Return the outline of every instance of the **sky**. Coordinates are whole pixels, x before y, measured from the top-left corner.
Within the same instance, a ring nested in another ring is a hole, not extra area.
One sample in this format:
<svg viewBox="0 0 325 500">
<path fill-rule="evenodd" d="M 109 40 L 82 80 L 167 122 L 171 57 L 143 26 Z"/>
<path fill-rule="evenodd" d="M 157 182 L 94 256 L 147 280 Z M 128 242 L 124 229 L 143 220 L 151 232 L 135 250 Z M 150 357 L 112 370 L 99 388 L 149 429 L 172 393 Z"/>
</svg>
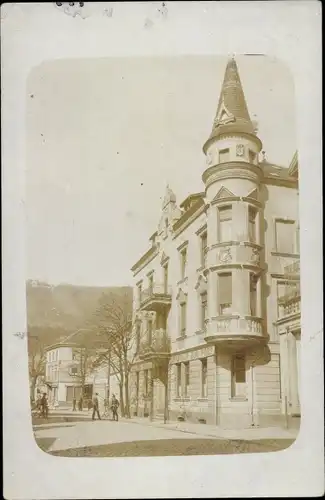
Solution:
<svg viewBox="0 0 325 500">
<path fill-rule="evenodd" d="M 27 84 L 27 155 L 26 178 L 27 278 L 40 280 L 53 284 L 66 283 L 95 286 L 115 286 L 132 285 L 131 267 L 149 247 L 149 237 L 157 229 L 163 197 L 168 182 L 180 203 L 191 193 L 205 190 L 201 178 L 206 165 L 202 148 L 211 131 L 227 60 L 218 56 L 187 56 L 170 58 L 124 58 L 59 60 L 46 62 L 31 71 Z M 236 59 L 251 119 L 258 121 L 259 134 L 268 161 L 288 167 L 296 148 L 294 97 L 294 83 L 289 69 L 278 60 L 267 57 L 240 56 Z"/>
</svg>

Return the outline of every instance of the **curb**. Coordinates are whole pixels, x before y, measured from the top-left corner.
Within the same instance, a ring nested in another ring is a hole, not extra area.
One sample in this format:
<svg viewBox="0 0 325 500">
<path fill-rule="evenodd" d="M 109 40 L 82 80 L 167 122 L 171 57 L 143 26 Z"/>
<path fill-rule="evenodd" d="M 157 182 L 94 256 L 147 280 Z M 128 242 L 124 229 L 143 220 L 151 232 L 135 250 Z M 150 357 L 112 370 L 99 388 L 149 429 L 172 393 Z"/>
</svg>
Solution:
<svg viewBox="0 0 325 500">
<path fill-rule="evenodd" d="M 200 436 L 203 438 L 213 438 L 217 440 L 238 441 L 255 441 L 253 442 L 260 441 L 266 439 L 273 440 L 277 440 L 286 439 L 295 441 L 296 436 L 277 437 L 269 437 L 257 438 L 253 436 L 249 437 L 236 438 L 217 436 L 214 434 L 202 434 L 198 432 L 194 431 L 190 431 L 185 429 L 181 429 L 176 427 L 167 427 L 163 424 L 154 424 L 146 422 L 135 421 L 131 419 L 129 420 L 127 419 L 122 422 L 130 423 L 134 423 L 140 425 L 153 427 L 162 428 L 166 430 L 177 431 L 193 435 Z"/>
</svg>

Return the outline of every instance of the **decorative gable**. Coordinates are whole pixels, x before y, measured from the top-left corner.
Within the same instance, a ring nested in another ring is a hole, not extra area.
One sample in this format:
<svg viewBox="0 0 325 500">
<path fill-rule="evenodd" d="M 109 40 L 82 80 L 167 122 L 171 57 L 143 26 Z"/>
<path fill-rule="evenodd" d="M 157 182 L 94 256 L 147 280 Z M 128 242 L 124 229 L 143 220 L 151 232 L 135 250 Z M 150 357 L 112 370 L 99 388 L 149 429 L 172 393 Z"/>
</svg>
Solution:
<svg viewBox="0 0 325 500">
<path fill-rule="evenodd" d="M 165 253 L 166 252 L 162 252 L 160 263 L 162 264 L 166 262 L 169 258 Z"/>
<path fill-rule="evenodd" d="M 247 196 L 247 198 L 251 198 L 257 200 L 258 200 L 258 190 L 255 188 L 254 190 L 250 192 Z"/>
<path fill-rule="evenodd" d="M 224 125 L 228 123 L 236 121 L 235 120 L 235 118 L 233 114 L 229 112 L 229 111 L 225 105 L 224 101 L 223 99 L 218 113 L 215 119 L 214 126 L 217 127 L 220 125 Z"/>
<path fill-rule="evenodd" d="M 207 279 L 203 274 L 199 274 L 201 275 L 199 276 L 195 286 L 195 290 L 199 292 L 201 294 L 207 292 Z"/>
<path fill-rule="evenodd" d="M 187 294 L 181 289 L 180 288 L 177 294 L 176 299 L 179 303 L 185 303 L 187 300 Z"/>
<path fill-rule="evenodd" d="M 220 190 L 218 192 L 213 201 L 218 200 L 224 198 L 234 197 L 235 196 L 233 193 L 223 186 L 222 186 Z"/>
</svg>

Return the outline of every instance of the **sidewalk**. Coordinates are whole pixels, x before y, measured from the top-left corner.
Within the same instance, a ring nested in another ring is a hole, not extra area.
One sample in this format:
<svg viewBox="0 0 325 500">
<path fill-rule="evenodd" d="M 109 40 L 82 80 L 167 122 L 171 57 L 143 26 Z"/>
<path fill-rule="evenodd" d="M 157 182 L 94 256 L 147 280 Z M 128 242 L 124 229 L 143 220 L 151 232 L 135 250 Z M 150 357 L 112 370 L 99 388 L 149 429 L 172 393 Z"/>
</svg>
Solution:
<svg viewBox="0 0 325 500">
<path fill-rule="evenodd" d="M 129 420 L 122 419 L 125 421 L 142 425 L 180 431 L 186 433 L 194 434 L 206 437 L 210 437 L 224 439 L 256 440 L 267 439 L 295 439 L 297 436 L 299 431 L 296 429 L 287 429 L 276 427 L 261 428 L 257 427 L 238 429 L 225 429 L 213 425 L 182 422 L 169 422 L 165 424 L 161 421 L 151 421 L 146 418 L 134 417 Z"/>
<path fill-rule="evenodd" d="M 300 431 L 294 428 L 270 427 L 257 427 L 237 429 L 226 429 L 214 425 L 186 422 L 170 421 L 165 424 L 160 420 L 156 420 L 150 421 L 149 418 L 133 417 L 131 419 L 123 418 L 118 419 L 120 422 L 140 425 L 145 427 L 156 428 L 160 428 L 166 430 L 177 431 L 203 437 L 207 437 L 223 439 L 246 440 L 277 439 L 295 439 Z M 57 408 L 50 411 L 50 415 L 54 415 L 66 417 L 80 417 L 86 421 L 91 419 L 92 410 L 74 411 L 70 409 Z M 104 417 L 104 420 L 111 420 Z"/>
</svg>

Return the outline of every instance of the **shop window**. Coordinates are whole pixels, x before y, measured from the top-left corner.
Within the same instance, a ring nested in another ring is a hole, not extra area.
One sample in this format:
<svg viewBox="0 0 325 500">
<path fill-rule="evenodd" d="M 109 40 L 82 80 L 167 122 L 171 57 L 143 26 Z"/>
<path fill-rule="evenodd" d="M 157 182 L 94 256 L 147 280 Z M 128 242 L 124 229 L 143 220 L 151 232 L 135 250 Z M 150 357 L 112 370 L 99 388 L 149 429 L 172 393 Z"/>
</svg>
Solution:
<svg viewBox="0 0 325 500">
<path fill-rule="evenodd" d="M 236 397 L 241 398 L 246 398 L 246 361 L 244 355 L 236 355 L 232 357 L 231 378 L 232 376 L 231 393 L 231 397 L 236 398 Z"/>
<path fill-rule="evenodd" d="M 201 397 L 203 398 L 207 398 L 207 358 L 205 358 L 201 360 Z"/>
<path fill-rule="evenodd" d="M 181 368 L 181 364 L 177 364 L 176 367 L 176 396 L 179 397 L 181 396 L 182 380 Z"/>
</svg>

